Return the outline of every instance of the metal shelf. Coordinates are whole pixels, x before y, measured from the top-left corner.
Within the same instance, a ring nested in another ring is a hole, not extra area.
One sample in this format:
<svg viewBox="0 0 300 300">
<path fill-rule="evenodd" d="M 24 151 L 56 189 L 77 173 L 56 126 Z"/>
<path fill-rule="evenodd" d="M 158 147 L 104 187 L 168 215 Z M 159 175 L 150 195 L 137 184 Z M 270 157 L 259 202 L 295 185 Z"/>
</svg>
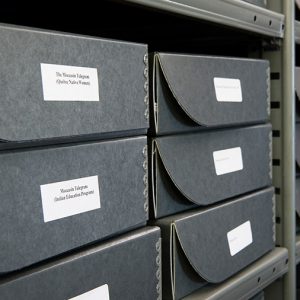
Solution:
<svg viewBox="0 0 300 300">
<path fill-rule="evenodd" d="M 238 0 L 156 0 L 123 0 L 123 1 L 132 3 L 153 8 L 199 19 L 229 26 L 269 36 L 282 38 L 284 34 L 284 15 Z"/>
<path fill-rule="evenodd" d="M 219 285 L 212 285 L 205 287 L 194 293 L 184 298 L 186 300 L 199 300 L 203 299 L 212 300 L 220 299 L 224 300 L 239 299 L 248 299 L 253 296 L 273 282 L 278 278 L 284 275 L 288 270 L 288 252 L 286 248 L 277 247 L 271 252 L 267 254 L 256 262 L 230 279 Z"/>
<path fill-rule="evenodd" d="M 300 23 L 299 21 L 295 21 L 295 42 L 298 44 L 300 44 Z"/>
<path fill-rule="evenodd" d="M 296 264 L 300 263 L 300 235 L 299 233 L 296 237 Z"/>
</svg>

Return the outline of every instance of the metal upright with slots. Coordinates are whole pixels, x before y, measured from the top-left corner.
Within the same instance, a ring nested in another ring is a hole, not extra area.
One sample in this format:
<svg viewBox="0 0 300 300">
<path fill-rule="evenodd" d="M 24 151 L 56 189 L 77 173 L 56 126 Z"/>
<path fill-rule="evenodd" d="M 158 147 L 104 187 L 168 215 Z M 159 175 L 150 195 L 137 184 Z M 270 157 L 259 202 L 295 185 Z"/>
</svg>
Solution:
<svg viewBox="0 0 300 300">
<path fill-rule="evenodd" d="M 299 47 L 300 43 L 300 21 L 295 21 L 295 36 L 296 50 Z M 299 231 L 296 235 L 296 264 L 297 266 L 300 262 L 300 235 Z M 297 57 L 299 54 L 300 53 L 297 53 Z M 299 266 L 298 267 L 299 269 Z"/>
</svg>

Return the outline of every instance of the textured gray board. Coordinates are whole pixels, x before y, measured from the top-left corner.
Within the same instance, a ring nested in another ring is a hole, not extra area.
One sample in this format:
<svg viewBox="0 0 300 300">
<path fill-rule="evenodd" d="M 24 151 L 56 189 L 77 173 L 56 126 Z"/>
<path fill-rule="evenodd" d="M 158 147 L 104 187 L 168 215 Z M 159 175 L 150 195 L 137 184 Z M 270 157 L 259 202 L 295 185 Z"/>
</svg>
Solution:
<svg viewBox="0 0 300 300">
<path fill-rule="evenodd" d="M 185 296 L 202 287 L 208 282 L 213 283 L 220 283 L 227 279 L 253 262 L 266 253 L 274 248 L 275 238 L 275 211 L 274 188 L 270 188 L 241 197 L 233 201 L 218 206 L 214 206 L 207 209 L 197 210 L 157 220 L 154 224 L 160 226 L 162 231 L 163 287 L 163 299 L 180 299 Z M 251 223 L 253 242 L 245 248 L 233 256 L 230 255 L 227 233 L 247 221 Z"/>
<path fill-rule="evenodd" d="M 16 270 L 73 249 L 130 229 L 145 224 L 148 218 L 147 183 L 147 163 L 146 136 L 136 138 L 124 139 L 94 143 L 88 143 L 65 147 L 59 147 L 37 148 L 24 151 L 4 152 L 0 153 L 0 197 L 1 201 L 0 212 L 0 235 L 1 239 L 0 256 L 0 273 Z M 86 177 L 98 175 L 101 208 L 44 223 L 40 185 Z"/>
<path fill-rule="evenodd" d="M 288 270 L 289 266 L 288 261 L 288 252 L 286 248 L 275 247 L 275 249 L 265 255 L 260 259 L 249 266 L 234 276 L 222 283 L 217 285 L 208 285 L 205 287 L 188 296 L 183 298 L 185 300 L 231 300 L 235 299 L 244 300 L 249 300 L 249 298 L 268 286 L 277 279 L 284 275 Z"/>
<path fill-rule="evenodd" d="M 151 198 L 153 214 L 151 215 L 157 218 L 172 214 L 192 208 L 201 205 L 207 205 L 257 189 L 271 185 L 272 167 L 272 155 L 271 150 L 272 145 L 271 126 L 268 124 L 236 129 L 212 131 L 162 137 L 155 138 L 152 142 L 151 169 L 152 189 Z M 242 152 L 243 164 L 243 169 L 238 171 L 217 176 L 212 152 L 236 147 L 240 147 Z"/>
<path fill-rule="evenodd" d="M 0 139 L 7 141 L 22 141 L 48 139 L 53 138 L 58 139 L 72 136 L 73 140 L 85 136 L 93 135 L 106 137 L 117 132 L 119 136 L 127 135 L 131 132 L 146 133 L 149 123 L 146 117 L 148 109 L 145 99 L 147 95 L 147 45 L 79 36 L 61 33 L 5 26 L 1 25 L 0 30 L 0 66 L 0 96 L 1 106 L 0 129 Z M 44 101 L 41 71 L 41 63 L 93 68 L 97 68 L 99 83 L 99 95 L 100 101 L 91 102 L 77 101 Z"/>
<path fill-rule="evenodd" d="M 296 102 L 295 106 L 296 110 L 295 109 L 296 117 L 296 122 L 300 122 L 300 67 L 295 67 L 295 82 L 296 96 L 295 98 Z"/>
<path fill-rule="evenodd" d="M 154 64 L 150 73 L 152 76 L 150 89 L 152 94 L 151 113 L 151 127 L 157 135 L 196 130 L 205 127 L 213 127 L 260 123 L 268 121 L 270 114 L 269 82 L 270 78 L 269 62 L 264 60 L 256 60 L 232 58 L 200 56 L 196 56 L 180 54 L 155 53 L 150 64 Z M 221 102 L 217 101 L 216 93 L 214 83 L 214 78 L 240 79 L 242 94 L 242 102 Z"/>
<path fill-rule="evenodd" d="M 160 287 L 159 275 L 160 271 L 160 230 L 156 227 L 147 227 L 108 241 L 98 246 L 90 247 L 82 251 L 62 259 L 57 260 L 26 272 L 4 281 L 0 286 L 0 290 L 1 300 L 14 300 L 18 299 L 35 300 L 66 300 L 82 294 L 105 284 L 108 284 L 110 299 L 113 300 L 122 299 L 127 300 L 138 299 L 149 300 L 156 299 L 160 296 L 156 289 Z"/>
</svg>

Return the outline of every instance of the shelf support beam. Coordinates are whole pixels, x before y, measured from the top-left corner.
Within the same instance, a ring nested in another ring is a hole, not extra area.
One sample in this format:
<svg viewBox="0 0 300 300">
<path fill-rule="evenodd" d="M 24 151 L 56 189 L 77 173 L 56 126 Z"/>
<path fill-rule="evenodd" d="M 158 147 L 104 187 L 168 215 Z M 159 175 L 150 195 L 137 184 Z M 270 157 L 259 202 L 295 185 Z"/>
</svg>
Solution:
<svg viewBox="0 0 300 300">
<path fill-rule="evenodd" d="M 287 248 L 289 252 L 289 270 L 284 279 L 284 295 L 286 299 L 296 299 L 296 268 L 295 251 L 296 247 L 295 230 L 295 173 L 295 89 L 294 78 L 295 56 L 295 34 L 294 27 L 295 21 L 294 0 L 285 0 L 283 3 L 283 13 L 285 16 L 285 37 L 283 40 L 282 63 L 283 61 L 283 106 L 282 110 L 283 130 L 283 170 L 283 176 L 282 180 L 283 186 L 283 246 Z"/>
</svg>

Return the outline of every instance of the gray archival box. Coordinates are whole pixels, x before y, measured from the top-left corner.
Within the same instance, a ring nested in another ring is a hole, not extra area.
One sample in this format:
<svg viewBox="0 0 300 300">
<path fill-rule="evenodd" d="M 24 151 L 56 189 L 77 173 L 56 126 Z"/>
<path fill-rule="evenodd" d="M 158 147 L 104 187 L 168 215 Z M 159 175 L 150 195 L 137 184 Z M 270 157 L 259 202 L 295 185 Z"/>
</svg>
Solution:
<svg viewBox="0 0 300 300">
<path fill-rule="evenodd" d="M 154 53 L 150 63 L 152 77 L 150 81 L 150 89 L 152 102 L 151 109 L 151 125 L 153 133 L 160 135 L 176 132 L 192 131 L 205 127 L 227 126 L 268 122 L 270 115 L 270 78 L 269 61 L 262 60 L 184 55 L 160 53 Z"/>
<path fill-rule="evenodd" d="M 98 137 L 117 136 L 133 134 L 145 134 L 148 127 L 148 99 L 147 46 L 145 45 L 62 33 L 0 25 L 0 65 L 0 94 L 1 106 L 0 129 L 0 140 L 18 142 L 54 138 L 63 139 L 67 138 L 80 139 L 92 136 Z"/>
<path fill-rule="evenodd" d="M 172 214 L 198 206 L 209 205 L 222 200 L 257 189 L 271 185 L 272 167 L 272 136 L 270 124 L 248 127 L 205 132 L 159 137 L 152 140 L 151 171 L 152 201 L 152 215 L 156 218 Z M 232 170 L 231 166 L 238 166 Z"/>
<path fill-rule="evenodd" d="M 97 246 L 90 247 L 82 251 L 22 273 L 7 280 L 1 282 L 0 289 L 1 300 L 14 300 L 18 299 L 35 300 L 69 300 L 83 294 L 94 292 L 94 299 L 104 300 L 115 299 L 129 300 L 136 299 L 150 300 L 155 299 L 160 299 L 160 232 L 158 227 L 147 227 L 108 241 Z M 78 299 L 91 299 L 86 296 Z"/>
<path fill-rule="evenodd" d="M 0 273 L 16 270 L 70 250 L 145 224 L 148 218 L 147 177 L 147 158 L 146 137 L 131 138 L 59 147 L 55 146 L 7 152 L 2 151 L 0 155 L 0 196 L 1 200 L 0 213 L 0 234 L 1 238 L 0 259 Z"/>
<path fill-rule="evenodd" d="M 153 223 L 161 227 L 162 234 L 163 284 L 163 299 L 180 299 L 209 283 L 219 283 L 227 279 L 274 248 L 275 238 L 275 214 L 274 191 L 272 187 L 236 199 L 221 205 L 199 210 L 195 210 L 161 219 Z"/>
</svg>

